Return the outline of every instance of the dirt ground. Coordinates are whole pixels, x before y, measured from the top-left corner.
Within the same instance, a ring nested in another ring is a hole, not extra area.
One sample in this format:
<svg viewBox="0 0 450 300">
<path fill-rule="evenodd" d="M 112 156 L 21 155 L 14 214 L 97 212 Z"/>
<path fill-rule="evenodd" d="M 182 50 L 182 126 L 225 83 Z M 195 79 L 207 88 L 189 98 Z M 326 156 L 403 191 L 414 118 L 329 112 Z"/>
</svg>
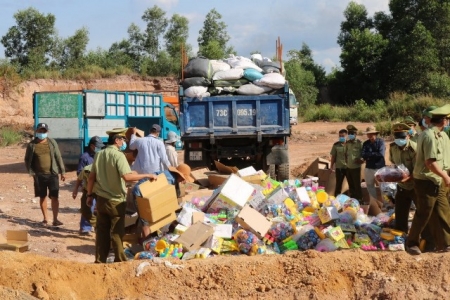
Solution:
<svg viewBox="0 0 450 300">
<path fill-rule="evenodd" d="M 450 261 L 447 254 L 434 253 L 413 257 L 403 252 L 368 252 L 353 250 L 324 253 L 313 251 L 300 252 L 294 251 L 283 255 L 219 257 L 182 262 L 171 259 L 172 264 L 181 265 L 181 269 L 173 269 L 166 265 L 151 261 L 141 276 L 136 277 L 136 267 L 144 261 L 133 261 L 124 263 L 100 265 L 93 264 L 94 236 L 79 236 L 79 200 L 72 200 L 71 193 L 76 176 L 74 171 L 68 173 L 66 182 L 61 184 L 60 199 L 60 219 L 65 225 L 58 229 L 39 226 L 42 219 L 38 199 L 34 198 L 32 180 L 26 173 L 23 161 L 25 144 L 0 149 L 0 234 L 5 234 L 6 229 L 24 229 L 30 232 L 30 252 L 20 253 L 3 251 L 0 255 L 0 299 L 33 299 L 30 295 L 36 290 L 39 299 L 224 299 L 336 299 L 445 299 L 450 292 Z M 317 157 L 327 157 L 339 129 L 346 126 L 342 123 L 304 123 L 293 127 L 290 146 L 291 174 L 293 178 L 304 169 L 305 163 Z M 364 129 L 369 125 L 355 123 L 356 128 Z"/>
</svg>

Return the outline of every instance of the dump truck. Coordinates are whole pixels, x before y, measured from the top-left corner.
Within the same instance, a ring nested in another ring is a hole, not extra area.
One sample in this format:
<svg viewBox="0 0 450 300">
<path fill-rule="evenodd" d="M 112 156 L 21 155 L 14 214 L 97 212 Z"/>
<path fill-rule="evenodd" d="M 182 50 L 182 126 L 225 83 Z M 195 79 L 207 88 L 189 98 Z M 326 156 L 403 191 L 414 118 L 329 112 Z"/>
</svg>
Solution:
<svg viewBox="0 0 450 300">
<path fill-rule="evenodd" d="M 193 168 L 206 166 L 211 169 L 215 169 L 215 160 L 230 166 L 244 167 L 252 165 L 258 170 L 262 170 L 277 180 L 284 180 L 289 178 L 289 168 L 288 139 L 291 133 L 290 124 L 290 96 L 289 87 L 286 83 L 281 93 L 255 96 L 243 95 L 215 96 L 196 98 L 185 97 L 182 85 L 179 89 L 179 102 L 181 133 L 181 139 L 184 144 L 184 162 Z"/>
<path fill-rule="evenodd" d="M 172 131 L 180 135 L 180 127 L 178 114 L 173 105 L 163 102 L 163 95 L 134 92 L 127 92 L 92 90 L 83 90 L 75 92 L 34 92 L 33 97 L 33 104 L 34 124 L 47 123 L 50 130 L 50 136 L 56 140 L 60 148 L 63 160 L 66 165 L 76 165 L 80 156 L 84 151 L 92 136 L 98 136 L 106 143 L 108 138 L 106 131 L 116 128 L 136 127 L 149 134 L 152 124 L 158 124 L 162 127 L 160 138 L 166 139 L 168 131 Z M 182 143 L 178 140 L 177 147 L 181 148 Z"/>
</svg>

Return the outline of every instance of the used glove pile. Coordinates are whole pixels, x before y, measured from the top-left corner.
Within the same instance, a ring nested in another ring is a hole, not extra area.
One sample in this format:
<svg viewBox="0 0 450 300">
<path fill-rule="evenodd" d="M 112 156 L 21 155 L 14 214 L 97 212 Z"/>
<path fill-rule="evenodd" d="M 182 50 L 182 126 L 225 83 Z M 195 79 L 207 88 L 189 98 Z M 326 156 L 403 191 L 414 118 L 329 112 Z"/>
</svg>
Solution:
<svg viewBox="0 0 450 300">
<path fill-rule="evenodd" d="M 229 58 L 221 60 L 212 60 L 202 57 L 197 57 L 190 60 L 183 71 L 185 79 L 181 83 L 183 87 L 185 96 L 193 98 L 195 97 L 200 98 L 210 96 L 233 94 L 248 95 L 258 95 L 272 93 L 284 87 L 285 83 L 285 77 L 280 73 L 282 69 L 279 62 L 274 62 L 267 58 L 263 58 L 260 54 L 254 54 L 250 59 L 245 57 L 230 55 Z"/>
<path fill-rule="evenodd" d="M 393 251 L 404 250 L 405 233 L 392 229 L 395 218 L 393 211 L 386 212 L 374 217 L 367 216 L 362 210 L 358 201 L 342 194 L 335 197 L 329 196 L 321 186 L 302 186 L 301 179 L 278 182 L 268 177 L 261 171 L 255 172 L 250 181 L 248 177 L 240 177 L 238 173 L 230 175 L 226 181 L 209 196 L 198 197 L 193 194 L 192 199 L 182 204 L 182 209 L 177 216 L 177 223 L 162 229 L 158 237 L 152 237 L 143 243 L 145 251 L 134 254 L 130 248 L 125 251 L 129 259 L 150 259 L 154 257 L 171 257 L 183 259 L 204 258 L 219 255 L 239 255 L 281 254 L 294 250 L 301 251 L 312 249 L 323 252 L 334 251 L 340 249 L 359 248 L 363 250 L 389 250 Z"/>
</svg>

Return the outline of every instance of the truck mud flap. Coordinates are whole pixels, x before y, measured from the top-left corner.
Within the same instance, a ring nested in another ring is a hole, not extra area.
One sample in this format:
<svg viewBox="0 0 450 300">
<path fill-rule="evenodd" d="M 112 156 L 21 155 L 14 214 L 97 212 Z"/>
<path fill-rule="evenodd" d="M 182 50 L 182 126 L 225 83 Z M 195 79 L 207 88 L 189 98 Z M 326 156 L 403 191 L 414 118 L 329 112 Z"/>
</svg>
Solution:
<svg viewBox="0 0 450 300">
<path fill-rule="evenodd" d="M 266 164 L 271 165 L 278 165 L 290 163 L 289 162 L 288 148 L 283 145 L 277 145 L 272 147 L 271 151 L 266 157 Z"/>
</svg>

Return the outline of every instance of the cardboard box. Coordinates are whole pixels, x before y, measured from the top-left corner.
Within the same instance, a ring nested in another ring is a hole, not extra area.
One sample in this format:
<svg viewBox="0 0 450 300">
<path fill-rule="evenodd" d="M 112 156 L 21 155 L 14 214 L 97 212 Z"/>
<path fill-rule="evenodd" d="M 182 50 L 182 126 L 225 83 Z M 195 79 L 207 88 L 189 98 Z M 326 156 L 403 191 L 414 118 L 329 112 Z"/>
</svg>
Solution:
<svg viewBox="0 0 450 300">
<path fill-rule="evenodd" d="M 158 221 L 176 211 L 179 207 L 176 193 L 175 186 L 169 184 L 165 175 L 163 174 L 159 174 L 156 181 L 147 181 L 139 185 L 142 197 L 136 197 L 140 217 L 153 223 Z"/>
<path fill-rule="evenodd" d="M 232 237 L 232 230 L 233 232 L 232 224 L 218 224 L 214 226 L 214 236 L 226 239 L 231 239 Z"/>
<path fill-rule="evenodd" d="M 209 175 L 208 174 L 209 185 L 210 183 L 210 188 L 216 188 L 223 184 L 229 177 L 231 175 L 227 174 L 224 174 L 214 173 Z"/>
<path fill-rule="evenodd" d="M 135 245 L 133 244 L 138 244 L 139 240 L 140 234 L 136 233 L 132 233 L 130 234 L 126 234 L 124 235 L 122 240 L 124 244 L 126 244 L 124 243 Z"/>
<path fill-rule="evenodd" d="M 233 174 L 238 172 L 239 170 L 237 167 L 233 166 L 226 166 L 226 165 L 221 163 L 218 161 L 214 161 L 216 167 L 219 172 L 219 173 L 226 174 Z"/>
<path fill-rule="evenodd" d="M 207 210 L 209 212 L 214 212 L 219 210 L 222 208 L 242 208 L 247 202 L 250 198 L 254 191 L 253 186 L 246 182 L 236 175 L 232 174 L 226 181 L 223 185 L 216 189 L 213 195 L 211 196 Z"/>
<path fill-rule="evenodd" d="M 165 226 L 171 223 L 176 220 L 176 214 L 177 213 L 173 212 L 172 213 L 161 219 L 156 222 L 151 223 L 149 224 L 149 228 L 151 233 L 155 232 Z"/>
<path fill-rule="evenodd" d="M 325 191 L 330 195 L 331 195 L 338 196 L 333 194 L 335 194 L 336 182 L 336 173 L 332 171 L 331 173 L 329 169 L 320 169 L 318 174 L 319 178 L 319 186 L 321 186 L 325 187 Z M 348 183 L 346 177 L 345 177 L 343 181 L 342 186 L 340 193 L 341 194 L 346 192 L 349 188 Z"/>
<path fill-rule="evenodd" d="M 182 234 L 174 241 L 177 243 L 182 244 L 184 249 L 191 251 L 200 249 L 202 244 L 210 237 L 214 234 L 214 227 L 201 222 L 197 222 L 191 226 Z"/>
<path fill-rule="evenodd" d="M 210 196 L 213 194 L 214 190 L 206 189 L 200 189 L 184 196 L 181 198 L 181 202 L 190 202 L 193 198 L 197 198 L 201 197 Z"/>
<path fill-rule="evenodd" d="M 257 172 L 253 166 L 248 167 L 243 169 L 241 169 L 237 172 L 240 177 L 244 177 L 248 176 L 257 175 Z"/>
<path fill-rule="evenodd" d="M 263 238 L 272 226 L 272 222 L 264 216 L 254 209 L 247 205 L 238 213 L 235 219 L 240 226 L 246 230 L 250 231 L 256 235 L 259 239 Z"/>
<path fill-rule="evenodd" d="M 196 181 L 202 186 L 207 187 L 209 186 L 208 173 L 211 171 L 207 168 L 200 168 L 202 169 L 191 170 L 191 175 L 194 179 Z"/>
<path fill-rule="evenodd" d="M 314 176 L 318 176 L 319 169 L 329 169 L 330 165 L 330 161 L 319 157 L 311 163 L 303 174 L 304 177 L 308 176 L 306 175 Z"/>
<path fill-rule="evenodd" d="M 29 250 L 28 237 L 28 231 L 26 230 L 7 230 L 6 235 L 6 239 L 5 237 L 0 235 L 0 250 L 7 250 L 19 252 L 24 252 Z"/>
<path fill-rule="evenodd" d="M 128 141 L 132 140 L 131 139 L 132 132 L 133 128 L 131 127 L 129 127 L 126 132 L 125 135 Z M 142 130 L 136 128 L 136 136 L 139 137 L 145 137 L 145 132 Z"/>
<path fill-rule="evenodd" d="M 365 182 L 362 182 L 361 185 L 362 195 L 363 199 L 362 203 L 369 203 L 370 199 L 369 193 Z M 375 200 L 383 202 L 383 199 L 380 187 L 376 185 L 377 199 Z"/>
<path fill-rule="evenodd" d="M 182 184 L 184 187 L 184 192 L 188 194 L 196 191 L 199 190 L 200 186 L 200 185 L 194 183 L 184 182 L 186 183 Z"/>
</svg>

